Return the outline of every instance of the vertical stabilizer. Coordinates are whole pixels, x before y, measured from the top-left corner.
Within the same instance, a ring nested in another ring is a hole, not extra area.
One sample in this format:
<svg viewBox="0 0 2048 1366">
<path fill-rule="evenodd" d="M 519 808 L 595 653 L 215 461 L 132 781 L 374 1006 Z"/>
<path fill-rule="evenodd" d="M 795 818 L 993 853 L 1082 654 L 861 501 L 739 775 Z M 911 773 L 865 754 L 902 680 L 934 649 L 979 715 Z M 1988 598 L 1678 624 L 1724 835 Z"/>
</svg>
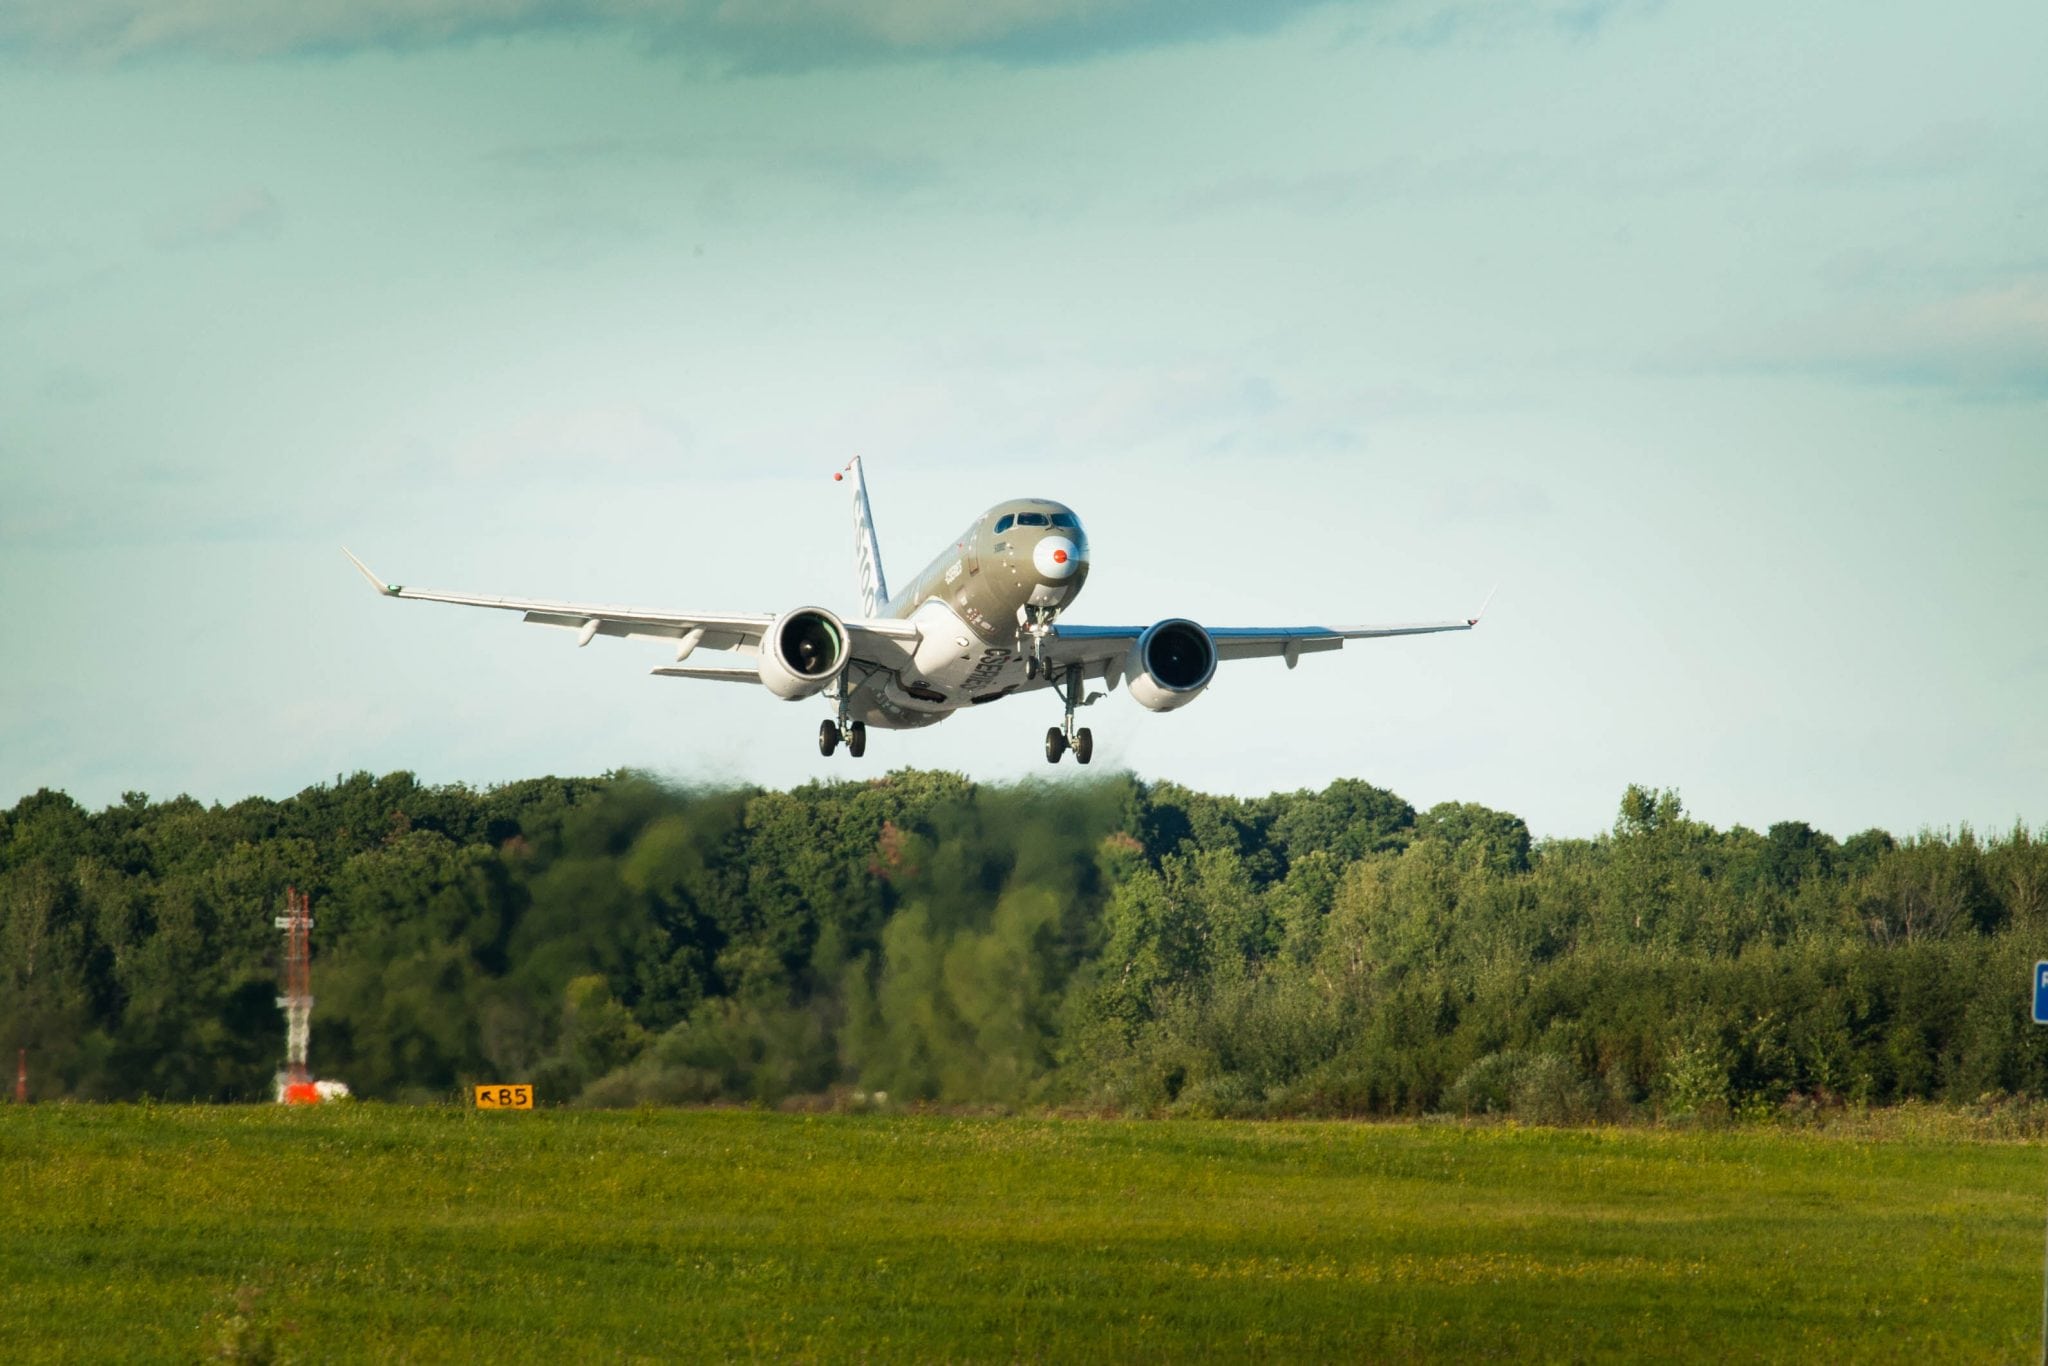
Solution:
<svg viewBox="0 0 2048 1366">
<path fill-rule="evenodd" d="M 835 479 L 841 479 L 851 473 L 854 499 L 855 545 L 855 565 L 863 616 L 870 618 L 878 617 L 887 608 L 888 596 L 861 460 L 856 455 Z"/>
</svg>

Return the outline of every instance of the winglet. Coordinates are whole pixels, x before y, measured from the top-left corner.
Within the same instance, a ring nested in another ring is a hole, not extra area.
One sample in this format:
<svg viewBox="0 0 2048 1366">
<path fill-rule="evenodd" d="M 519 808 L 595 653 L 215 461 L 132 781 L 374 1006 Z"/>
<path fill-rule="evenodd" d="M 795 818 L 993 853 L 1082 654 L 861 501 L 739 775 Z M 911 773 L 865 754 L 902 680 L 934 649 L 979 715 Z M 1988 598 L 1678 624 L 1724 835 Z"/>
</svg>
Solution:
<svg viewBox="0 0 2048 1366">
<path fill-rule="evenodd" d="M 381 595 L 398 597 L 402 591 L 402 586 L 397 584 L 388 584 L 378 578 L 364 563 L 345 547 L 343 547 L 344 554 L 376 589 Z"/>
<path fill-rule="evenodd" d="M 1475 615 L 1467 620 L 1468 627 L 1475 627 L 1483 617 L 1498 589 L 1497 583 L 1489 592 L 1480 609 Z"/>
</svg>

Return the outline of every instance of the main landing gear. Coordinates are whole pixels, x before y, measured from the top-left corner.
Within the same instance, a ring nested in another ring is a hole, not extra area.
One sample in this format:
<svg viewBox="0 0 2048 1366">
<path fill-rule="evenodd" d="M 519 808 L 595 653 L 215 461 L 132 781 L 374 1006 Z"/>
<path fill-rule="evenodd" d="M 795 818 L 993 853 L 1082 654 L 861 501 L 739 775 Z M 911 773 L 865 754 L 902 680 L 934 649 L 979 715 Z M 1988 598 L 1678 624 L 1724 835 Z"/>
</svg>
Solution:
<svg viewBox="0 0 2048 1366">
<path fill-rule="evenodd" d="M 1091 762 L 1093 750 L 1092 731 L 1086 727 L 1076 728 L 1075 713 L 1078 706 L 1090 704 L 1100 695 L 1081 696 L 1081 670 L 1079 665 L 1068 665 L 1063 680 L 1054 680 L 1053 687 L 1066 706 L 1063 726 L 1049 728 L 1046 733 L 1045 750 L 1047 761 L 1056 764 L 1067 750 L 1071 749 L 1078 763 L 1085 766 Z"/>
<path fill-rule="evenodd" d="M 830 758 L 843 738 L 850 757 L 859 758 L 864 755 L 866 740 L 866 728 L 863 722 L 825 720 L 820 725 L 818 740 L 820 754 Z"/>
<path fill-rule="evenodd" d="M 1084 765 L 1092 760 L 1092 730 L 1083 726 L 1073 731 L 1071 741 L 1059 726 L 1047 729 L 1045 741 L 1045 751 L 1048 762 L 1056 764 L 1067 750 L 1071 749 L 1078 763 Z"/>
</svg>

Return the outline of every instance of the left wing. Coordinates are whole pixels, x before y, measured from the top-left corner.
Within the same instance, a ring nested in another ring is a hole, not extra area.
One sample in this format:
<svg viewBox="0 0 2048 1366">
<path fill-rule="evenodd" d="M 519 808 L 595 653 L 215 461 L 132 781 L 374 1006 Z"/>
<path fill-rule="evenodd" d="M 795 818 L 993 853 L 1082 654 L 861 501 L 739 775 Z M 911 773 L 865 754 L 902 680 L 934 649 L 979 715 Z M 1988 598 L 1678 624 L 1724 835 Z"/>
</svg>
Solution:
<svg viewBox="0 0 2048 1366">
<path fill-rule="evenodd" d="M 1354 640 L 1472 630 L 1481 616 L 1461 620 L 1380 625 L 1204 628 L 1214 643 L 1218 662 L 1265 657 L 1282 657 L 1292 669 L 1301 655 L 1339 650 L 1347 641 Z M 1044 650 L 1052 666 L 1081 664 L 1084 677 L 1103 676 L 1113 684 L 1119 677 L 1127 653 L 1149 626 L 1098 627 L 1057 625 Z"/>
<path fill-rule="evenodd" d="M 690 613 L 622 606 L 488 596 L 417 588 L 380 580 L 360 559 L 344 549 L 351 562 L 384 596 L 520 612 L 524 622 L 578 631 L 578 645 L 586 645 L 597 635 L 671 642 L 676 646 L 675 665 L 652 671 L 669 676 L 760 682 L 755 669 L 683 665 L 698 648 L 757 655 L 763 636 L 776 619 L 774 614 Z M 845 622 L 853 659 L 873 665 L 906 666 L 920 636 L 919 628 L 907 621 L 859 620 Z"/>
</svg>

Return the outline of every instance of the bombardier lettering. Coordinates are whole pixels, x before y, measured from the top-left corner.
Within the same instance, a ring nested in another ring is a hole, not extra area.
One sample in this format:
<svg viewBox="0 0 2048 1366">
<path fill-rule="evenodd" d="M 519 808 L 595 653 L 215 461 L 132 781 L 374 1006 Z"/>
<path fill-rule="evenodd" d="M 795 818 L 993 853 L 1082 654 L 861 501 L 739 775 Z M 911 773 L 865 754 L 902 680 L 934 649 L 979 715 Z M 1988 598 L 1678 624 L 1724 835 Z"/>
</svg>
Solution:
<svg viewBox="0 0 2048 1366">
<path fill-rule="evenodd" d="M 864 488 L 864 480 L 856 468 L 857 487 L 861 494 L 854 502 L 854 520 L 856 532 L 855 563 L 858 581 L 861 587 L 863 613 L 871 617 L 881 610 L 886 592 L 881 576 L 872 523 Z"/>
<path fill-rule="evenodd" d="M 966 678 L 966 686 L 971 691 L 992 682 L 999 675 L 1011 657 L 1011 651 L 999 648 L 991 648 L 984 652 L 982 659 Z"/>
</svg>

